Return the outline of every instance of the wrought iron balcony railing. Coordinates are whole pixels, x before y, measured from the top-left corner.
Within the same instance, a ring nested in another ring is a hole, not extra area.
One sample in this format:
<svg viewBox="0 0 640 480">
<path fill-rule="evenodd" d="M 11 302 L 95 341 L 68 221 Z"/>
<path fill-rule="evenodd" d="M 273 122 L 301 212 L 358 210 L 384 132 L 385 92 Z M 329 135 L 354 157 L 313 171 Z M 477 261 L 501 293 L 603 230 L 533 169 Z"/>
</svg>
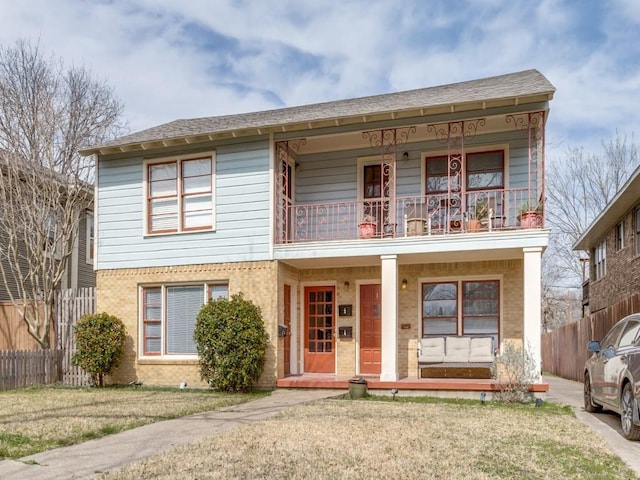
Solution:
<svg viewBox="0 0 640 480">
<path fill-rule="evenodd" d="M 543 204 L 537 201 L 534 193 L 525 188 L 435 194 L 425 196 L 397 197 L 394 202 L 390 199 L 304 204 L 286 204 L 280 211 L 285 212 L 279 220 L 276 233 L 277 244 L 307 242 L 361 239 L 394 238 L 427 235 L 444 235 L 543 227 Z"/>
</svg>

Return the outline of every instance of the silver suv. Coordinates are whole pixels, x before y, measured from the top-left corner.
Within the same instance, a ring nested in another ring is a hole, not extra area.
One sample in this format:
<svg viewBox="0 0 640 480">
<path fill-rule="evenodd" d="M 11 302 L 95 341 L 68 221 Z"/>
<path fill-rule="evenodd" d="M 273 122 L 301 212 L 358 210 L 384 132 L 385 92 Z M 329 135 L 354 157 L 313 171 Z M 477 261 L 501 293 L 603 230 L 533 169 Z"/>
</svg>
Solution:
<svg viewBox="0 0 640 480">
<path fill-rule="evenodd" d="M 596 341 L 589 342 L 587 348 L 594 354 L 586 361 L 584 376 L 584 407 L 587 412 L 598 412 L 604 408 L 618 413 L 621 417 L 621 424 L 623 435 L 630 440 L 640 440 L 640 414 L 639 410 L 640 394 L 640 312 L 626 317 L 616 323 L 600 342 Z"/>
</svg>

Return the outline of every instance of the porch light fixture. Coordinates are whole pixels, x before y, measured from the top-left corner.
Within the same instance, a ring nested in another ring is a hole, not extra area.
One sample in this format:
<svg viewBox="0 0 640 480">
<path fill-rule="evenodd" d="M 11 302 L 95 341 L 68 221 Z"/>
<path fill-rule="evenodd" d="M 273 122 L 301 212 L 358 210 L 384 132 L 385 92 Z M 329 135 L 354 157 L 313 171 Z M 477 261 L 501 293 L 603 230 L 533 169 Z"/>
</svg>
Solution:
<svg viewBox="0 0 640 480">
<path fill-rule="evenodd" d="M 406 151 L 405 151 L 402 156 L 403 161 L 405 161 L 405 162 L 409 160 L 409 153 Z"/>
<path fill-rule="evenodd" d="M 408 282 L 406 278 L 404 280 L 403 278 L 401 285 L 401 289 L 406 290 L 408 285 Z"/>
<path fill-rule="evenodd" d="M 348 289 L 350 286 L 350 282 L 347 280 L 345 280 L 343 285 L 345 289 Z"/>
</svg>

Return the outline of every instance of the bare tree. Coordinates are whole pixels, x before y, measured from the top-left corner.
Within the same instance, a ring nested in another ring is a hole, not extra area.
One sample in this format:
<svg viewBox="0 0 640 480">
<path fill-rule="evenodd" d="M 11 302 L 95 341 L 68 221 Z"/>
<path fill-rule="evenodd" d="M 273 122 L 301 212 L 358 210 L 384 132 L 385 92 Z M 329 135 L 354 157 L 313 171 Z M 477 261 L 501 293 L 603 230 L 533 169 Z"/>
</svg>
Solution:
<svg viewBox="0 0 640 480">
<path fill-rule="evenodd" d="M 81 216 L 92 204 L 92 187 L 93 169 L 92 160 L 81 157 L 77 152 L 83 147 L 102 142 L 120 132 L 123 126 L 120 122 L 123 107 L 106 84 L 93 78 L 86 69 L 76 67 L 66 68 L 60 59 L 44 58 L 38 46 L 26 41 L 19 41 L 13 46 L 0 49 L 0 274 L 13 304 L 22 317 L 29 333 L 42 348 L 48 348 L 53 322 L 54 294 L 60 285 L 69 259 Z"/>
<path fill-rule="evenodd" d="M 580 255 L 572 249 L 573 245 L 597 216 L 613 198 L 640 163 L 640 148 L 633 138 L 617 134 L 616 138 L 602 143 L 604 154 L 600 155 L 585 152 L 583 148 L 570 148 L 561 163 L 551 164 L 547 172 L 547 202 L 545 211 L 547 221 L 552 230 L 552 234 L 549 247 L 545 254 L 543 282 L 543 289 L 546 324 L 552 326 L 564 323 L 562 318 L 567 316 L 560 311 L 566 307 L 567 289 L 577 292 L 581 283 L 584 265 L 580 260 Z"/>
</svg>

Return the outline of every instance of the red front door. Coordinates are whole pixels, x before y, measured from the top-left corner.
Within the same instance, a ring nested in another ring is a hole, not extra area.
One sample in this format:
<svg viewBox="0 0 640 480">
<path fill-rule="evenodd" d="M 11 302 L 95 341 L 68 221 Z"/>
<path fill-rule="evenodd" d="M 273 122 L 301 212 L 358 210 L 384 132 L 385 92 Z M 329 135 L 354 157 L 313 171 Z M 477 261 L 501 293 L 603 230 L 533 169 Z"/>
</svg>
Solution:
<svg viewBox="0 0 640 480">
<path fill-rule="evenodd" d="M 305 372 L 314 373 L 335 373 L 335 368 L 335 293 L 335 287 L 305 287 Z"/>
<path fill-rule="evenodd" d="M 283 350 L 284 358 L 284 375 L 290 375 L 291 371 L 290 365 L 291 351 L 291 286 L 284 284 L 284 323 L 287 327 L 287 333 L 285 333 Z"/>
<path fill-rule="evenodd" d="M 381 287 L 378 283 L 378 285 L 360 285 L 360 352 L 359 350 L 360 364 L 359 369 L 361 374 L 380 374 L 381 369 Z"/>
</svg>

